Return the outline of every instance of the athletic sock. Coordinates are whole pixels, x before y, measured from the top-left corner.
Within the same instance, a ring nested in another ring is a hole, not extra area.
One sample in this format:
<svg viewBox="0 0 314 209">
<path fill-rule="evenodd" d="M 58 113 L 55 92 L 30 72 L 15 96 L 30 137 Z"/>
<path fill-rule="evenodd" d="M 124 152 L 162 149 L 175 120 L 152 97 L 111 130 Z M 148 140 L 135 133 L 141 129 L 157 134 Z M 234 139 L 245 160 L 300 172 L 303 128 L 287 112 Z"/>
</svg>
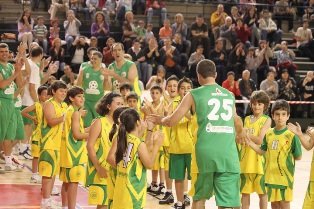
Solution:
<svg viewBox="0 0 314 209">
<path fill-rule="evenodd" d="M 179 206 L 182 206 L 183 205 L 182 202 L 178 201 L 177 202 L 176 204 Z"/>
<path fill-rule="evenodd" d="M 172 193 L 172 189 L 167 189 L 167 192 Z"/>
<path fill-rule="evenodd" d="M 47 205 L 50 199 L 51 198 L 46 198 L 48 199 L 42 199 L 41 204 L 43 205 Z"/>
</svg>

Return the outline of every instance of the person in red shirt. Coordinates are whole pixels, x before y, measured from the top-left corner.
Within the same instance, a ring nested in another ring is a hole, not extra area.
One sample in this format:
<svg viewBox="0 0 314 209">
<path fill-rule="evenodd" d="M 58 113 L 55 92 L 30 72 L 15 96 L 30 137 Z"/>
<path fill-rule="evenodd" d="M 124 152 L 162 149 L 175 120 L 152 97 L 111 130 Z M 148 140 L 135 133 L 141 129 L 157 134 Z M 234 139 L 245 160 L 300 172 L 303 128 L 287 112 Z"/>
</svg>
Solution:
<svg viewBox="0 0 314 209">
<path fill-rule="evenodd" d="M 250 45 L 249 39 L 251 35 L 251 32 L 249 27 L 245 24 L 244 23 L 242 18 L 238 18 L 236 21 L 236 26 L 235 30 L 237 34 L 237 38 L 244 44 L 248 44 Z"/>
<path fill-rule="evenodd" d="M 160 28 L 159 32 L 160 46 L 163 46 L 163 40 L 167 38 L 173 39 L 172 38 L 172 31 L 170 23 L 170 20 L 169 19 L 165 19 L 163 23 L 163 27 Z"/>
</svg>

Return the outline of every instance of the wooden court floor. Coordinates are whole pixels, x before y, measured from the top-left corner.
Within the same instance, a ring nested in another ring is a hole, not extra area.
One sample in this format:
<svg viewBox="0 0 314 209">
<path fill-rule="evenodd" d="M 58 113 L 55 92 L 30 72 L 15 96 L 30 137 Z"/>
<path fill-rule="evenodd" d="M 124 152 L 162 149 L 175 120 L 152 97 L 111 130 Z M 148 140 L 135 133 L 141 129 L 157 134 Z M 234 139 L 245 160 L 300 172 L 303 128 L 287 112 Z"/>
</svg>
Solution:
<svg viewBox="0 0 314 209">
<path fill-rule="evenodd" d="M 29 167 L 30 165 L 30 161 L 22 161 L 25 165 L 23 172 L 12 172 L 4 174 L 0 174 L 0 209 L 40 209 L 40 202 L 41 198 L 40 193 L 40 185 L 30 184 L 29 182 L 31 175 Z M 302 160 L 296 162 L 296 168 L 295 178 L 294 195 L 294 199 L 291 205 L 291 209 L 302 209 L 303 200 L 307 186 L 309 177 L 311 160 L 312 160 L 312 151 L 307 151 L 303 149 L 303 155 Z M 87 190 L 81 186 L 78 193 L 78 204 L 84 208 L 84 209 L 95 208 L 94 206 L 88 206 L 87 201 Z M 157 199 L 147 194 L 147 203 L 145 208 L 150 209 L 154 209 L 158 208 L 163 209 L 168 208 L 172 208 L 171 205 L 160 206 Z M 251 200 L 251 209 L 258 209 L 258 199 L 257 195 L 252 195 Z M 215 205 L 214 198 L 206 202 L 206 208 L 217 208 Z M 61 188 L 61 182 L 57 181 L 56 183 L 57 187 Z M 60 196 L 56 196 L 54 200 L 61 201 Z M 150 179 L 150 175 L 148 175 L 148 179 Z"/>
</svg>

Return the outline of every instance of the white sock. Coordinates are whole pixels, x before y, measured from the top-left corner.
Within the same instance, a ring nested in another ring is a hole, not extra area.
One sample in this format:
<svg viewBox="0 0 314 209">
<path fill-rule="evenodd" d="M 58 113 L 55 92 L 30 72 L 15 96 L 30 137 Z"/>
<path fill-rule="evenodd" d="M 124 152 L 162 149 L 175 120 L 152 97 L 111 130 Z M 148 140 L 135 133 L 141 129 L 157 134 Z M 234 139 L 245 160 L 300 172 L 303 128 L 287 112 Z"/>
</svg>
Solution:
<svg viewBox="0 0 314 209">
<path fill-rule="evenodd" d="M 61 208 L 63 209 L 68 209 L 68 207 L 66 206 L 64 207 Z"/>
<path fill-rule="evenodd" d="M 50 198 L 45 199 L 43 198 L 41 202 L 42 205 L 47 205 L 50 199 Z"/>
<path fill-rule="evenodd" d="M 182 202 L 178 201 L 177 200 L 177 205 L 180 206 L 182 206 Z"/>
<path fill-rule="evenodd" d="M 27 144 L 21 143 L 20 143 L 18 147 L 19 152 L 24 152 L 27 148 Z"/>
<path fill-rule="evenodd" d="M 5 163 L 8 165 L 12 165 L 12 159 L 11 155 L 9 156 L 5 156 Z"/>
<path fill-rule="evenodd" d="M 172 189 L 167 189 L 167 192 L 172 193 Z"/>
</svg>

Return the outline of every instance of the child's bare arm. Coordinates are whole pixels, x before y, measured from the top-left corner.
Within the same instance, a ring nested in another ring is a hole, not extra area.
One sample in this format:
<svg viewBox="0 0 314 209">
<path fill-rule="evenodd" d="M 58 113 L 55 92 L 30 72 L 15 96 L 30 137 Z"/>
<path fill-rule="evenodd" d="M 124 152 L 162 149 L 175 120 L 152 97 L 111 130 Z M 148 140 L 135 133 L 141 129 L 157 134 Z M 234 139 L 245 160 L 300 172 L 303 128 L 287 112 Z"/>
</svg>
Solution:
<svg viewBox="0 0 314 209">
<path fill-rule="evenodd" d="M 72 118 L 71 126 L 72 126 L 73 137 L 77 140 L 83 140 L 88 138 L 89 134 L 87 133 L 82 133 L 80 130 L 80 113 L 81 112 L 77 111 L 73 113 Z"/>
<path fill-rule="evenodd" d="M 312 135 L 309 134 L 309 131 L 306 133 L 308 133 L 310 137 L 309 141 L 306 137 L 305 138 L 302 132 L 301 126 L 296 122 L 296 125 L 292 124 L 293 123 L 288 123 L 288 129 L 298 136 L 302 145 L 305 149 L 309 151 L 310 150 L 314 147 L 314 131 L 312 131 Z"/>
<path fill-rule="evenodd" d="M 252 141 L 256 144 L 258 145 L 262 144 L 263 140 L 264 137 L 268 129 L 271 128 L 271 120 L 269 117 L 263 126 L 260 132 L 259 136 L 254 136 L 250 134 L 249 136 Z"/>
</svg>

